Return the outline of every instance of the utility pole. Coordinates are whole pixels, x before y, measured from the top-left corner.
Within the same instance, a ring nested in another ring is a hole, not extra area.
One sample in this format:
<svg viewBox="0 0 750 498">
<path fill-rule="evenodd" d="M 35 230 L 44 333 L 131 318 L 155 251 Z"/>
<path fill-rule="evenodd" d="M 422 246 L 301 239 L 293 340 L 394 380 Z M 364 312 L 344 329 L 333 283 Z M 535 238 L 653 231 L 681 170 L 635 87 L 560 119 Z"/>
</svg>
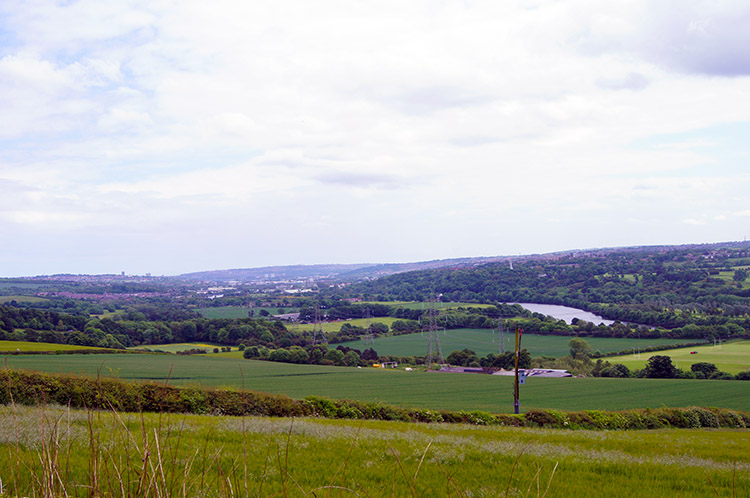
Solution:
<svg viewBox="0 0 750 498">
<path fill-rule="evenodd" d="M 520 341 L 522 332 L 517 325 L 515 328 L 515 372 L 514 395 L 514 413 L 519 415 L 520 411 L 519 388 L 519 369 L 520 347 Z"/>
</svg>

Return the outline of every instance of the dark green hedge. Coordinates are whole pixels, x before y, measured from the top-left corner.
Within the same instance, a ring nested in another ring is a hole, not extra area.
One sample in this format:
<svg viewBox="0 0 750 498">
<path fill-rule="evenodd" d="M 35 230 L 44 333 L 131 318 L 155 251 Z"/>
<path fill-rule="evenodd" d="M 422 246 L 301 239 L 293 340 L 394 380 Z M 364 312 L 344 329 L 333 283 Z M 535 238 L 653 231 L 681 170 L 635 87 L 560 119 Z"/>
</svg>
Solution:
<svg viewBox="0 0 750 498">
<path fill-rule="evenodd" d="M 115 410 L 127 412 L 168 412 L 240 416 L 245 415 L 284 417 L 315 417 L 384 420 L 431 423 L 440 422 L 508 426 L 605 430 L 656 429 L 663 428 L 750 428 L 750 412 L 741 412 L 725 409 L 692 407 L 686 408 L 636 409 L 621 411 L 607 411 L 591 410 L 576 412 L 531 409 L 523 415 L 495 414 L 481 411 L 457 412 L 398 407 L 381 403 L 349 400 L 335 400 L 313 396 L 300 401 L 285 396 L 248 391 L 194 387 L 175 387 L 154 383 L 137 383 L 108 378 L 93 378 L 73 375 L 51 374 L 5 368 L 0 371 L 0 404 L 16 403 L 30 405 L 53 403 L 77 408 Z"/>
</svg>

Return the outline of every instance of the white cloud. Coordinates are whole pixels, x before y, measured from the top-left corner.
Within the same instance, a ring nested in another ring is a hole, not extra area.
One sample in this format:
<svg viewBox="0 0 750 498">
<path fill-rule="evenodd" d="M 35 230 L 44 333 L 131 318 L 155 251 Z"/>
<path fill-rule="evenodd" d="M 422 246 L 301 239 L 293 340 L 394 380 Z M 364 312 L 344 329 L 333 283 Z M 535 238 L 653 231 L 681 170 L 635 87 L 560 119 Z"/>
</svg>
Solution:
<svg viewBox="0 0 750 498">
<path fill-rule="evenodd" d="M 275 2 L 85 2 L 13 2 L 0 8 L 0 28 L 8 32 L 0 61 L 0 192 L 13 191 L 0 201 L 0 219 L 16 227 L 57 226 L 62 239 L 68 226 L 99 230 L 102 247 L 123 242 L 103 227 L 117 226 L 145 245 L 151 236 L 165 247 L 183 240 L 185 227 L 232 239 L 236 247 L 258 246 L 246 260 L 239 248 L 216 266 L 315 261 L 375 261 L 539 251 L 571 247 L 713 240 L 738 233 L 750 180 L 719 168 L 732 151 L 700 131 L 716 126 L 750 121 L 744 55 L 730 51 L 732 41 L 744 47 L 743 19 L 747 10 L 742 3 L 690 1 L 667 7 L 643 1 L 612 4 L 579 0 L 529 2 Z M 388 234 L 389 243 L 355 243 L 350 248 L 328 243 L 331 234 L 368 241 L 373 231 Z M 256 232 L 235 232 L 226 220 L 255 227 Z M 297 255 L 290 249 L 305 241 L 314 247 Z M 276 226 L 286 227 L 275 239 L 265 234 Z M 167 257 L 161 264 L 179 265 Z"/>
</svg>

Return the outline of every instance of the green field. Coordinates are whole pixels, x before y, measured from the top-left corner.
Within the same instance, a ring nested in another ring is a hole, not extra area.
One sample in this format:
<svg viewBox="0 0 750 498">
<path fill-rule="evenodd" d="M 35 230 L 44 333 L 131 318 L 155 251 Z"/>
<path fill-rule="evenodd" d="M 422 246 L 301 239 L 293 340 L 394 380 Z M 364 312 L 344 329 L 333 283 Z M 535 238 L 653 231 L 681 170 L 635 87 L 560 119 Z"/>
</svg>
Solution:
<svg viewBox="0 0 750 498">
<path fill-rule="evenodd" d="M 222 318 L 236 319 L 237 318 L 249 318 L 249 311 L 253 309 L 253 308 L 238 306 L 223 306 L 221 307 L 216 307 L 196 308 L 195 311 L 201 314 L 205 318 L 211 319 Z"/>
<path fill-rule="evenodd" d="M 294 308 L 286 307 L 282 308 L 274 307 L 257 307 L 235 306 L 223 306 L 217 307 L 196 308 L 195 311 L 199 313 L 205 318 L 211 319 L 226 318 L 230 319 L 243 318 L 248 318 L 250 310 L 254 312 L 254 318 L 258 318 L 261 310 L 265 310 L 272 315 L 278 314 L 280 308 L 284 314 L 298 312 L 300 308 Z"/>
<path fill-rule="evenodd" d="M 486 329 L 453 329 L 438 333 L 441 349 L 446 357 L 450 352 L 467 348 L 473 350 L 481 357 L 491 353 L 497 354 L 499 350 L 497 331 Z M 381 355 L 410 356 L 424 356 L 428 353 L 429 337 L 426 332 L 406 335 L 379 337 L 374 340 L 374 346 L 365 343 L 361 340 L 344 343 L 346 346 L 362 350 L 372 346 Z M 569 354 L 569 342 L 573 336 L 556 336 L 532 334 L 523 334 L 521 347 L 528 349 L 532 356 L 564 356 Z M 586 337 L 585 340 L 592 346 L 593 350 L 599 350 L 604 353 L 626 351 L 638 346 L 643 347 L 680 343 L 689 341 L 670 339 L 640 339 Z M 505 333 L 503 344 L 506 352 L 515 348 L 514 334 Z"/>
<path fill-rule="evenodd" d="M 686 348 L 668 350 L 651 353 L 643 353 L 639 359 L 631 355 L 609 359 L 610 362 L 622 363 L 632 369 L 637 368 L 643 368 L 650 357 L 656 355 L 662 355 L 669 356 L 678 367 L 685 370 L 689 370 L 692 364 L 700 362 L 714 363 L 719 370 L 734 374 L 744 371 L 750 370 L 750 340 L 738 340 L 737 341 L 725 342 L 720 346 L 710 345 Z M 694 350 L 698 354 L 689 354 Z"/>
<path fill-rule="evenodd" d="M 741 266 L 732 267 L 732 271 L 720 271 L 718 275 L 713 275 L 714 278 L 718 278 L 722 280 L 727 283 L 735 285 L 739 283 L 734 280 L 734 270 L 741 269 L 748 270 L 750 268 Z M 748 287 L 749 281 L 739 282 L 740 286 L 744 288 Z"/>
<path fill-rule="evenodd" d="M 252 390 L 285 394 L 297 399 L 311 395 L 387 402 L 395 405 L 454 410 L 483 410 L 493 412 L 512 412 L 512 377 L 464 374 L 301 365 L 205 356 L 91 354 L 93 355 L 13 356 L 0 357 L 8 366 L 49 372 L 78 373 L 92 375 L 102 372 L 127 380 L 168 380 L 173 384 L 194 384 L 210 386 L 243 386 Z M 522 411 L 532 408 L 548 408 L 568 410 L 597 409 L 616 409 L 670 406 L 715 406 L 750 411 L 749 383 L 739 381 L 584 378 L 530 378 L 521 390 Z"/>
<path fill-rule="evenodd" d="M 416 309 L 421 309 L 426 310 L 430 308 L 430 302 L 398 301 L 364 301 L 356 304 L 376 304 L 390 306 L 397 308 L 401 308 L 413 310 Z M 461 307 L 468 308 L 480 308 L 492 306 L 491 304 L 464 303 L 462 302 L 440 302 L 435 305 L 437 310 L 446 309 L 453 309 Z"/>
<path fill-rule="evenodd" d="M 0 341 L 0 351 L 13 351 L 20 350 L 21 352 L 30 351 L 57 351 L 82 350 L 103 349 L 84 346 L 50 343 L 13 341 Z"/>
<path fill-rule="evenodd" d="M 361 318 L 359 319 L 351 319 L 328 322 L 322 322 L 321 325 L 322 330 L 327 333 L 338 332 L 344 324 L 349 324 L 353 326 L 364 328 L 368 327 L 368 319 Z M 302 324 L 287 324 L 286 327 L 292 331 L 312 331 L 315 324 L 311 323 L 304 323 Z M 394 321 L 399 320 L 398 318 L 388 317 L 379 317 L 375 318 L 369 319 L 369 323 L 384 323 L 390 328 Z"/>
<path fill-rule="evenodd" d="M 3 296 L 0 296 L 0 304 L 7 303 L 14 301 L 21 303 L 21 302 L 32 303 L 37 303 L 41 302 L 48 301 L 48 299 L 34 296 L 12 295 L 7 295 Z"/>
<path fill-rule="evenodd" d="M 4 496 L 93 496 L 90 483 L 96 483 L 99 496 L 137 496 L 145 498 L 173 496 L 336 497 L 524 497 L 571 498 L 629 497 L 656 498 L 747 497 L 750 486 L 750 431 L 746 430 L 569 431 L 565 430 L 367 421 L 183 415 L 90 413 L 56 407 L 0 407 L 0 464 Z"/>
<path fill-rule="evenodd" d="M 224 345 L 201 343 L 171 343 L 169 344 L 145 345 L 127 348 L 133 350 L 141 350 L 146 349 L 152 351 L 156 351 L 174 353 L 194 349 L 201 349 L 208 353 L 212 353 L 214 348 L 220 348 Z M 237 346 L 232 349 L 237 350 Z"/>
</svg>

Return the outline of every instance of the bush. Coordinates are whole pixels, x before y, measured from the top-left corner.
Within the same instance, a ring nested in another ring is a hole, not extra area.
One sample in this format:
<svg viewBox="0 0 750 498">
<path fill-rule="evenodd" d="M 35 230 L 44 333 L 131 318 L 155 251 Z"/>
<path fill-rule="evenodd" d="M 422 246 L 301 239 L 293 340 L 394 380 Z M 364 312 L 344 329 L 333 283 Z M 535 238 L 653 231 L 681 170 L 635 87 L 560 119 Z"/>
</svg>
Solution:
<svg viewBox="0 0 750 498">
<path fill-rule="evenodd" d="M 550 411 L 533 409 L 528 411 L 524 414 L 524 419 L 528 425 L 536 427 L 558 427 L 558 420 Z"/>
<path fill-rule="evenodd" d="M 604 368 L 600 373 L 600 377 L 607 377 L 624 378 L 631 377 L 632 373 L 628 367 L 622 364 L 617 363 L 609 367 Z"/>
<path fill-rule="evenodd" d="M 712 374 L 709 378 L 709 379 L 716 380 L 733 380 L 734 378 L 735 377 L 731 374 L 726 372 L 721 371 L 717 371 Z"/>
<path fill-rule="evenodd" d="M 716 414 L 706 409 L 698 407 L 691 407 L 687 409 L 696 415 L 699 421 L 701 427 L 714 428 L 720 427 L 720 423 L 719 419 Z"/>
</svg>

